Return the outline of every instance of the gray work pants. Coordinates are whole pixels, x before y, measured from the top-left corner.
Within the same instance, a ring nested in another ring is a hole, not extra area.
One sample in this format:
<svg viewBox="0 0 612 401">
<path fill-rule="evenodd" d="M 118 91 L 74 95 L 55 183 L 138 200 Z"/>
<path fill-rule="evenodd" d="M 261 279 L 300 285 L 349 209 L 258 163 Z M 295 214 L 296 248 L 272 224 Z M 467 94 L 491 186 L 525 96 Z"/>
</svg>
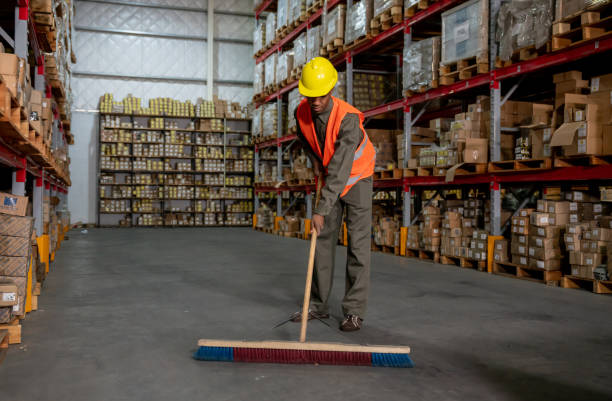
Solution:
<svg viewBox="0 0 612 401">
<path fill-rule="evenodd" d="M 345 196 L 338 199 L 329 215 L 325 216 L 323 229 L 317 240 L 311 298 L 311 309 L 323 313 L 329 313 L 329 307 L 328 303 L 332 288 L 335 260 L 335 252 L 344 209 L 346 208 L 346 220 L 348 236 L 345 295 L 341 305 L 344 315 L 354 314 L 363 318 L 366 311 L 369 288 L 370 275 L 372 201 L 372 177 L 358 181 Z"/>
</svg>

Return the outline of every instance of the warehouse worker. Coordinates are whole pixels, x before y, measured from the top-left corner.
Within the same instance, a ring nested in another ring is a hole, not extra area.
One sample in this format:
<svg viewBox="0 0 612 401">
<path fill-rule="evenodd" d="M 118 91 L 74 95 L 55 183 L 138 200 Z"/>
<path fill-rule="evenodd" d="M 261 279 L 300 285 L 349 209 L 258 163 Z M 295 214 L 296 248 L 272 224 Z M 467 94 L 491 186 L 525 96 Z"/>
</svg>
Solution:
<svg viewBox="0 0 612 401">
<path fill-rule="evenodd" d="M 344 210 L 346 210 L 346 221 L 348 233 L 348 245 L 345 294 L 342 304 L 344 318 L 340 326 L 343 331 L 360 330 L 366 309 L 369 288 L 372 208 L 372 178 L 375 164 L 376 152 L 363 127 L 364 116 L 360 111 L 347 103 L 332 96 L 331 92 L 337 81 L 338 72 L 326 58 L 316 57 L 305 64 L 299 84 L 299 92 L 304 96 L 295 113 L 298 135 L 312 162 L 314 174 L 318 176 L 322 171 L 324 178 L 320 201 L 312 216 L 312 228 L 318 235 L 315 259 L 309 319 L 320 319 L 329 318 L 329 300 L 332 287 L 335 258 L 335 251 Z M 301 322 L 301 312 L 297 312 L 291 320 Z"/>
</svg>

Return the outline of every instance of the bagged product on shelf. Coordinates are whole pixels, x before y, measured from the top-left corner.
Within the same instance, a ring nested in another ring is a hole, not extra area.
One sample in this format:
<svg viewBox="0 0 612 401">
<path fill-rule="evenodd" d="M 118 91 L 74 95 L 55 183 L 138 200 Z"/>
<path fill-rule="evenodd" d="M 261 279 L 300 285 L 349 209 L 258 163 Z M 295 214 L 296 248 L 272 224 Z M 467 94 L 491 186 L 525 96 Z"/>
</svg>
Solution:
<svg viewBox="0 0 612 401">
<path fill-rule="evenodd" d="M 349 44 L 369 34 L 370 32 L 370 22 L 372 18 L 373 8 L 372 0 L 361 0 L 354 3 L 351 7 L 347 9 L 346 22 L 345 43 Z"/>
<path fill-rule="evenodd" d="M 264 78 L 265 80 L 264 71 L 264 67 L 265 63 L 266 62 L 262 63 L 255 64 L 254 71 L 254 77 L 253 86 L 254 94 L 258 94 L 263 93 L 264 89 Z"/>
<path fill-rule="evenodd" d="M 338 73 L 338 79 L 336 84 L 333 90 L 332 91 L 332 95 L 339 99 L 346 101 L 346 73 L 345 71 L 341 71 L 339 72 Z"/>
<path fill-rule="evenodd" d="M 555 22 L 571 16 L 590 9 L 596 9 L 611 2 L 610 0 L 556 0 L 555 17 Z"/>
<path fill-rule="evenodd" d="M 282 81 L 287 78 L 287 56 L 285 52 L 280 52 L 282 53 L 278 53 L 277 60 L 275 75 L 275 81 L 276 85 L 280 86 Z"/>
<path fill-rule="evenodd" d="M 277 11 L 276 15 L 277 17 L 276 24 L 276 28 L 278 32 L 283 28 L 287 26 L 288 20 L 288 0 L 277 0 Z"/>
<path fill-rule="evenodd" d="M 341 46 L 343 42 L 345 28 L 346 6 L 342 4 L 340 4 L 328 12 L 325 24 L 324 32 L 323 36 L 322 47 L 329 45 L 336 47 Z"/>
<path fill-rule="evenodd" d="M 261 108 L 263 109 L 262 114 L 262 132 L 264 136 L 277 136 L 277 106 L 275 102 L 273 103 L 268 103 L 264 104 Z"/>
<path fill-rule="evenodd" d="M 361 111 L 365 111 L 395 98 L 396 87 L 395 86 L 395 79 L 390 79 L 394 76 L 384 73 L 377 74 L 359 73 L 353 74 L 353 103 L 355 107 Z"/>
<path fill-rule="evenodd" d="M 319 52 L 321 47 L 322 33 L 322 29 L 320 25 L 311 28 L 307 31 L 306 36 L 306 43 L 305 62 L 307 62 L 313 58 L 319 56 Z"/>
<path fill-rule="evenodd" d="M 262 135 L 262 114 L 264 107 L 260 107 L 252 111 L 252 134 L 254 137 Z"/>
<path fill-rule="evenodd" d="M 262 20 L 257 20 L 256 25 L 254 30 L 253 53 L 255 54 L 259 52 L 266 44 L 266 25 Z"/>
<path fill-rule="evenodd" d="M 512 0 L 501 5 L 497 18 L 496 35 L 496 41 L 499 42 L 499 58 L 502 60 L 509 60 L 514 52 L 525 47 L 534 46 L 538 49 L 545 45 L 550 38 L 553 15 L 553 5 L 551 0 Z"/>
<path fill-rule="evenodd" d="M 441 55 L 441 65 L 446 65 L 454 63 L 460 60 L 476 57 L 477 62 L 486 62 L 488 58 L 488 1 L 484 0 L 471 0 L 442 14 L 442 32 Z"/>
<path fill-rule="evenodd" d="M 265 59 L 264 64 L 264 77 L 265 75 L 264 83 L 264 87 L 269 87 L 275 85 L 276 71 L 277 61 L 277 52 L 275 52 Z"/>
<path fill-rule="evenodd" d="M 298 36 L 296 37 L 293 43 L 293 51 L 294 55 L 293 62 L 294 68 L 303 66 L 307 61 L 307 32 L 303 32 Z M 313 30 L 311 29 L 309 32 Z"/>
<path fill-rule="evenodd" d="M 404 46 L 403 67 L 403 90 L 419 91 L 430 88 L 437 87 L 439 65 L 440 61 L 440 37 L 432 37 L 427 39 L 412 43 L 408 46 Z"/>
<path fill-rule="evenodd" d="M 276 13 L 269 13 L 266 17 L 266 26 L 265 30 L 266 34 L 266 45 L 268 45 L 275 39 L 276 25 Z"/>
</svg>

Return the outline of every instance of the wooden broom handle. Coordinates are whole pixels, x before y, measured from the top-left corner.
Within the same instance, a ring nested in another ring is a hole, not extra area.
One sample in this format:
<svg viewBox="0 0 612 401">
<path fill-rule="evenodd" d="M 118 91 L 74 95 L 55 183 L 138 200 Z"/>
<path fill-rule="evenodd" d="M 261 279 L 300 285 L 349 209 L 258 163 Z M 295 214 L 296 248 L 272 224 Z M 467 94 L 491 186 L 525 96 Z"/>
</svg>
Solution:
<svg viewBox="0 0 612 401">
<path fill-rule="evenodd" d="M 312 281 L 314 266 L 314 259 L 316 246 L 317 236 L 316 230 L 312 230 L 308 266 L 305 289 L 302 311 L 301 320 L 300 342 L 306 342 L 306 333 L 309 314 L 309 306 Z M 315 207 L 318 206 L 320 198 L 322 175 L 321 173 L 317 180 L 315 203 Z"/>
</svg>

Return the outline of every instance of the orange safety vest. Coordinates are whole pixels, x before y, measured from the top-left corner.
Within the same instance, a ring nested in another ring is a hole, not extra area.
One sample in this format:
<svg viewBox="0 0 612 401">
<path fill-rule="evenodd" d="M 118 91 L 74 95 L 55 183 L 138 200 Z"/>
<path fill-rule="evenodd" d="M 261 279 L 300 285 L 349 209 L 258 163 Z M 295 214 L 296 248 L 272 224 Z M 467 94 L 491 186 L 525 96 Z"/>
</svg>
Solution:
<svg viewBox="0 0 612 401">
<path fill-rule="evenodd" d="M 363 127 L 364 116 L 359 110 L 347 103 L 332 96 L 333 103 L 333 107 L 328 120 L 324 148 L 324 154 L 321 150 L 317 138 L 310 107 L 306 99 L 302 100 L 297 109 L 297 121 L 300 127 L 302 133 L 310 145 L 315 154 L 321 159 L 326 170 L 334 154 L 335 150 L 334 146 L 340 129 L 341 123 L 347 113 L 358 114 L 360 122 L 360 128 L 363 133 L 363 138 L 355 152 L 350 176 L 343 191 L 339 196 L 344 196 L 350 189 L 354 185 L 360 180 L 368 177 L 373 176 L 376 157 L 376 151 L 369 139 Z"/>
</svg>

